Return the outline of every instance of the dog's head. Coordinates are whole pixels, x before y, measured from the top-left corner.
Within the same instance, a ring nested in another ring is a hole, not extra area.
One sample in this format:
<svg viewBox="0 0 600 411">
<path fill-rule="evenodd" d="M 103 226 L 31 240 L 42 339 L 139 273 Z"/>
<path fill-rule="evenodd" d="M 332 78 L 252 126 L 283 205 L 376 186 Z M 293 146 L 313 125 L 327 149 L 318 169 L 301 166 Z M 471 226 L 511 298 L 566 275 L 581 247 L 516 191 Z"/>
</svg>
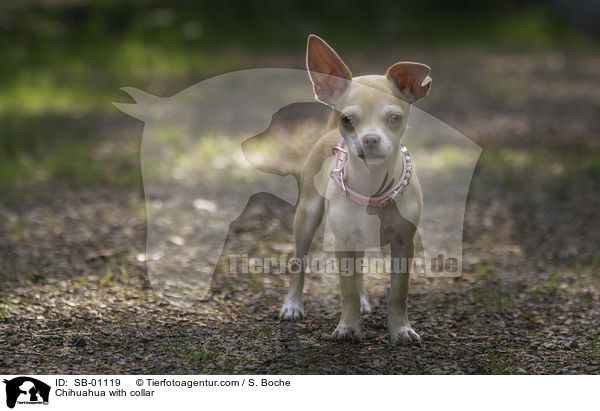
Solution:
<svg viewBox="0 0 600 411">
<path fill-rule="evenodd" d="M 315 95 L 318 100 L 334 108 L 339 131 L 346 140 L 350 155 L 359 157 L 368 164 L 381 163 L 398 150 L 403 136 L 406 131 L 411 105 L 428 94 L 431 85 L 430 68 L 424 64 L 409 62 L 400 62 L 391 66 L 384 76 L 372 75 L 353 78 L 351 72 L 334 50 L 323 39 L 311 34 L 308 39 L 307 54 L 307 66 L 310 78 L 314 86 Z"/>
</svg>

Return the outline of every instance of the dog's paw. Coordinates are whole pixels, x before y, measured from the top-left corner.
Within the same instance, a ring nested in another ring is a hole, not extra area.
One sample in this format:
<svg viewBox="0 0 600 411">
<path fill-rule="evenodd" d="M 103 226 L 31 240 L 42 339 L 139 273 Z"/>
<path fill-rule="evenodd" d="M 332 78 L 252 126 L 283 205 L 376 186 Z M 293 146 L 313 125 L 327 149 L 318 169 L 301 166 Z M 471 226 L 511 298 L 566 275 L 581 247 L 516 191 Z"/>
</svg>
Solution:
<svg viewBox="0 0 600 411">
<path fill-rule="evenodd" d="M 416 343 L 421 345 L 421 339 L 419 335 L 409 326 L 402 326 L 394 330 L 390 330 L 392 343 L 398 345 L 407 345 L 412 343 Z"/>
<path fill-rule="evenodd" d="M 360 300 L 361 306 L 361 314 L 364 314 L 371 313 L 372 310 L 367 297 L 365 296 L 361 296 Z"/>
<path fill-rule="evenodd" d="M 279 317 L 281 320 L 294 321 L 301 320 L 304 315 L 303 310 L 302 303 L 295 302 L 286 300 L 284 303 L 280 312 Z"/>
<path fill-rule="evenodd" d="M 353 325 L 349 325 L 345 323 L 340 322 L 333 333 L 332 338 L 340 341 L 345 340 L 356 341 L 360 341 L 361 337 L 360 324 Z"/>
</svg>

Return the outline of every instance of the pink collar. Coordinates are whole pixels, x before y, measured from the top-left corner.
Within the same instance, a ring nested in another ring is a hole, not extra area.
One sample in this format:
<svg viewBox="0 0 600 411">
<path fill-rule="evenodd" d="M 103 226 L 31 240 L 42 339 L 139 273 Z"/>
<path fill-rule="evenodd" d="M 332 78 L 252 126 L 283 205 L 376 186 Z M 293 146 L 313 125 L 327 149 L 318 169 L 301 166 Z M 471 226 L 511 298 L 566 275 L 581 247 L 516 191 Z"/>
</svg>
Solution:
<svg viewBox="0 0 600 411">
<path fill-rule="evenodd" d="M 376 207 L 380 208 L 391 202 L 396 201 L 409 183 L 412 171 L 412 165 L 410 156 L 406 147 L 401 146 L 400 155 L 403 166 L 402 176 L 400 177 L 399 182 L 383 193 L 375 197 L 368 197 L 360 194 L 345 186 L 344 182 L 347 178 L 347 150 L 344 148 L 346 140 L 342 137 L 337 147 L 332 149 L 334 156 L 332 170 L 330 174 L 335 184 L 345 197 L 358 204 L 369 207 Z M 380 190 L 384 189 L 385 179 Z"/>
</svg>

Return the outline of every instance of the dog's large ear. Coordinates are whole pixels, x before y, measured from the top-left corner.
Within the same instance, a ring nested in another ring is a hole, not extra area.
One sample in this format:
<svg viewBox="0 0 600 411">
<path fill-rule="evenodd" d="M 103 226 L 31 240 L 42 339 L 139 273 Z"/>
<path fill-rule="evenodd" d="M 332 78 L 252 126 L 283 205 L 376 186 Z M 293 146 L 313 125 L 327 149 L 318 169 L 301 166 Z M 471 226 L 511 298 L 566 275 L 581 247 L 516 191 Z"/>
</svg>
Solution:
<svg viewBox="0 0 600 411">
<path fill-rule="evenodd" d="M 307 67 L 311 81 L 312 81 L 316 98 L 323 103 L 330 105 L 334 105 L 336 101 L 346 90 L 352 78 L 351 72 L 334 50 L 323 40 L 319 37 L 311 34 L 308 39 L 307 50 Z"/>
<path fill-rule="evenodd" d="M 386 77 L 395 83 L 399 90 L 402 98 L 411 103 L 413 103 L 426 96 L 430 89 L 432 81 L 431 77 L 429 76 L 430 68 L 426 65 L 420 63 L 406 62 L 400 62 L 393 65 L 387 70 Z"/>
</svg>

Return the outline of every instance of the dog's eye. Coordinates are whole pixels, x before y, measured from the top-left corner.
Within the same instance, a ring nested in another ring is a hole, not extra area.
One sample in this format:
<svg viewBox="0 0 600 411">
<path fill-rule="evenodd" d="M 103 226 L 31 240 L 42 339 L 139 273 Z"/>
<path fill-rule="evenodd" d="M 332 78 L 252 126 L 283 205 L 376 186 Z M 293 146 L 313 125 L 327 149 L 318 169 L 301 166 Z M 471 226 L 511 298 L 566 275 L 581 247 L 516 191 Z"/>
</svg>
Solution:
<svg viewBox="0 0 600 411">
<path fill-rule="evenodd" d="M 342 116 L 341 119 L 342 123 L 346 126 L 352 126 L 355 124 L 355 120 L 353 116 L 349 115 L 344 115 L 346 116 Z"/>
<path fill-rule="evenodd" d="M 397 124 L 401 122 L 402 120 L 402 115 L 394 113 L 389 115 L 388 119 L 391 124 Z"/>
</svg>

